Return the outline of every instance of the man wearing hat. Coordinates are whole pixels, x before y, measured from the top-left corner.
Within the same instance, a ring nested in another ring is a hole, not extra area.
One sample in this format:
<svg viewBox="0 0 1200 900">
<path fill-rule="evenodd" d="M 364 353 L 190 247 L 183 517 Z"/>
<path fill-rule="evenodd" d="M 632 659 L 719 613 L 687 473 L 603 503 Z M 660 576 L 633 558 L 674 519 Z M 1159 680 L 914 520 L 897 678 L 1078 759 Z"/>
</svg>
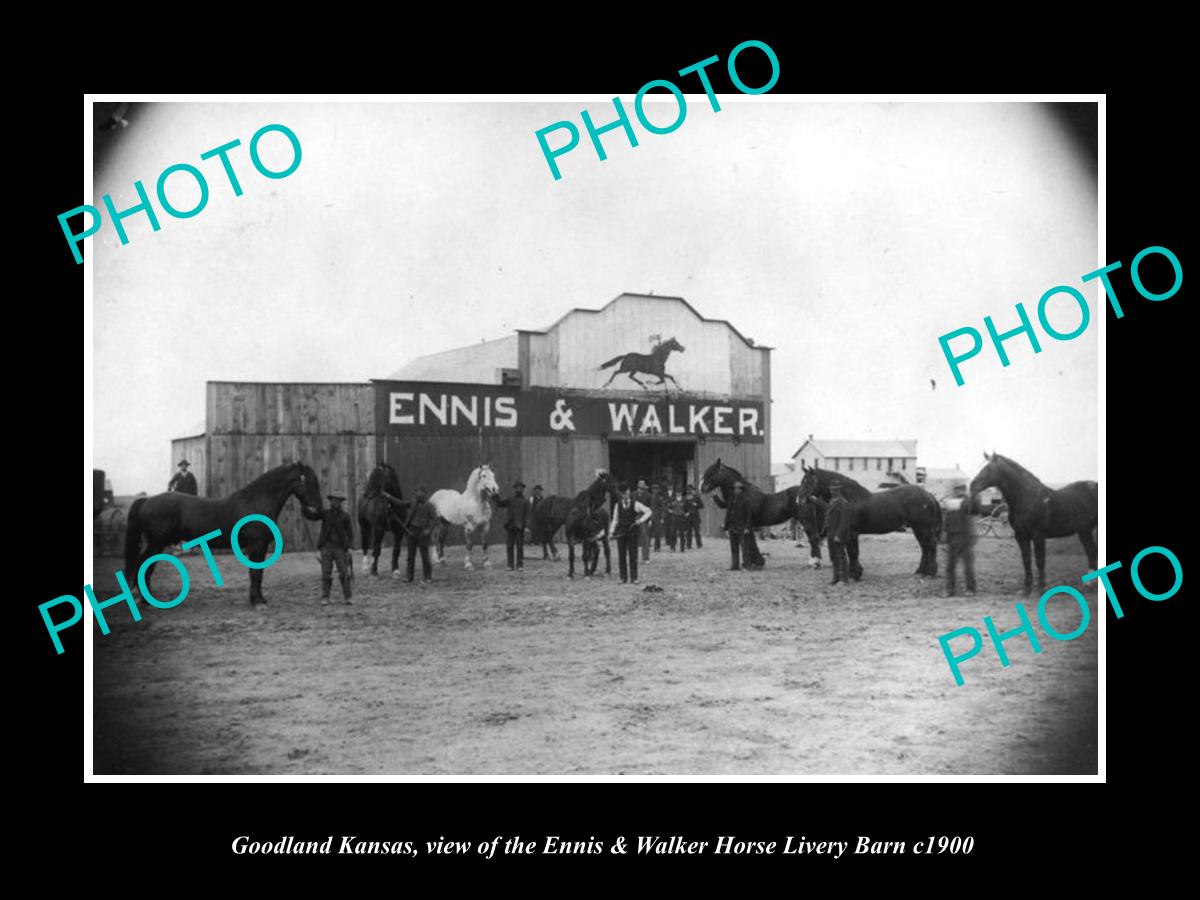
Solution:
<svg viewBox="0 0 1200 900">
<path fill-rule="evenodd" d="M 699 496 L 694 487 L 690 485 L 686 487 L 684 502 L 686 513 L 686 526 L 689 548 L 693 539 L 697 550 L 702 548 L 701 525 L 701 518 L 700 511 L 704 506 L 703 500 Z"/>
<path fill-rule="evenodd" d="M 850 524 L 847 503 L 844 497 L 841 483 L 833 482 L 830 486 L 831 499 L 826 510 L 826 525 L 828 548 L 834 576 L 830 584 L 848 581 L 849 577 L 846 544 L 850 536 Z"/>
<path fill-rule="evenodd" d="M 320 531 L 317 544 L 321 563 L 322 605 L 329 605 L 332 582 L 332 569 L 336 566 L 345 602 L 351 604 L 352 566 L 349 552 L 353 539 L 353 531 L 350 516 L 343 508 L 344 495 L 334 492 L 327 495 L 330 506 L 322 510 Z"/>
<path fill-rule="evenodd" d="M 959 483 L 954 486 L 952 496 L 943 503 L 943 526 L 947 550 L 946 581 L 946 597 L 955 596 L 957 562 L 960 558 L 963 562 L 967 595 L 974 595 L 976 590 L 974 559 L 975 529 L 971 517 L 971 503 L 965 484 Z"/>
<path fill-rule="evenodd" d="M 725 520 L 722 527 L 729 537 L 731 557 L 731 571 L 741 570 L 740 558 L 746 536 L 750 530 L 749 511 L 746 502 L 743 482 L 737 480 L 732 487 L 732 496 L 726 507 Z M 749 548 L 747 546 L 746 560 L 750 562 Z"/>
<path fill-rule="evenodd" d="M 651 509 L 633 498 L 629 483 L 622 482 L 619 486 L 620 499 L 612 513 L 609 530 L 609 537 L 617 539 L 620 580 L 623 584 L 631 580 L 633 584 L 638 584 L 638 560 L 640 549 L 640 530 L 648 521 L 652 514 Z"/>
<path fill-rule="evenodd" d="M 184 458 L 178 464 L 179 471 L 173 475 L 169 482 L 168 491 L 198 495 L 198 488 L 196 478 L 188 469 L 190 462 Z"/>
<path fill-rule="evenodd" d="M 423 584 L 432 583 L 432 568 L 430 558 L 430 537 L 437 522 L 437 513 L 432 504 L 428 502 L 428 489 L 423 483 L 416 488 L 414 501 L 402 526 L 408 537 L 407 566 L 407 582 L 414 582 L 416 552 L 420 551 L 422 564 Z M 398 572 L 392 576 L 398 577 Z"/>
<path fill-rule="evenodd" d="M 513 485 L 514 495 L 508 499 L 500 498 L 496 501 L 497 507 L 507 508 L 508 512 L 503 526 L 506 534 L 506 547 L 507 567 L 509 571 L 517 570 L 523 569 L 524 553 L 524 531 L 532 520 L 530 500 L 522 495 L 526 485 L 520 480 Z"/>
<path fill-rule="evenodd" d="M 647 478 L 637 478 L 637 488 L 633 496 L 634 500 L 653 511 L 653 499 L 647 483 Z M 642 562 L 648 562 L 650 557 L 651 528 L 648 522 L 647 525 L 639 530 L 639 542 Z"/>
<path fill-rule="evenodd" d="M 540 484 L 534 486 L 530 500 L 530 537 L 534 544 L 540 544 L 543 554 L 543 562 L 553 558 L 556 562 L 560 556 L 553 542 L 553 534 L 546 534 L 546 525 L 539 520 L 538 513 L 538 508 L 545 498 L 543 488 Z"/>
</svg>

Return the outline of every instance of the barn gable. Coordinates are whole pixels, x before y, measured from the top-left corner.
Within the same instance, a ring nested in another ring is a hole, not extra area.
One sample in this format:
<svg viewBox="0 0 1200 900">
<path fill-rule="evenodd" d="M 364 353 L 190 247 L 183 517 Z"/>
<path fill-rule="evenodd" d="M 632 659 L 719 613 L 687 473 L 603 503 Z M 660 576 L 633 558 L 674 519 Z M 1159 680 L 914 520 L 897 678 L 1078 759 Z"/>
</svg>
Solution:
<svg viewBox="0 0 1200 900">
<path fill-rule="evenodd" d="M 520 365 L 524 383 L 531 386 L 551 386 L 595 391 L 639 389 L 637 384 L 621 373 L 609 381 L 619 364 L 602 370 L 603 364 L 630 352 L 648 354 L 658 342 L 674 338 L 685 350 L 670 354 L 665 367 L 683 393 L 755 398 L 767 392 L 769 348 L 756 345 L 726 321 L 704 318 L 683 298 L 622 293 L 599 310 L 574 309 L 544 331 L 520 330 Z"/>
</svg>

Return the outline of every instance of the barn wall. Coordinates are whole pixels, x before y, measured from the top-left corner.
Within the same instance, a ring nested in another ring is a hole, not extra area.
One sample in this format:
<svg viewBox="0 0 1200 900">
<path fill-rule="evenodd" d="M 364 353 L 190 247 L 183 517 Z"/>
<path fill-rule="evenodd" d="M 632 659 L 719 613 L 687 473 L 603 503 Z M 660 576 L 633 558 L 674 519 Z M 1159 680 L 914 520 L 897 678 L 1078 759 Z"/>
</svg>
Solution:
<svg viewBox="0 0 1200 900">
<path fill-rule="evenodd" d="M 489 463 L 494 471 L 503 497 L 511 496 L 513 483 L 519 478 L 532 487 L 533 482 L 522 470 L 522 438 L 509 435 L 485 436 L 389 435 L 385 442 L 385 460 L 397 470 L 405 498 L 411 498 L 418 484 L 424 484 L 431 493 L 444 487 L 462 491 L 472 470 L 481 463 Z M 502 524 L 505 513 L 501 509 L 493 514 L 488 541 L 493 544 L 505 542 Z M 461 529 L 451 530 L 448 543 L 459 544 L 463 541 Z"/>
<path fill-rule="evenodd" d="M 323 495 L 335 490 L 347 494 L 347 510 L 357 524 L 358 500 L 375 461 L 374 420 L 374 393 L 371 384 L 337 384 L 208 382 L 206 396 L 205 479 L 197 472 L 202 496 L 224 497 L 242 488 L 272 468 L 294 461 L 306 462 L 316 472 Z M 297 502 L 288 501 L 278 519 L 286 550 L 315 549 L 320 524 L 302 519 Z"/>
<path fill-rule="evenodd" d="M 193 436 L 171 440 L 171 475 L 178 471 L 177 467 L 179 460 L 186 459 L 190 462 L 190 470 L 196 477 L 199 496 L 206 496 L 207 470 L 207 435 L 201 435 Z M 169 475 L 163 482 L 161 490 L 165 492 L 169 479 Z M 120 486 L 114 485 L 114 490 L 119 490 Z M 156 487 L 154 494 L 160 490 Z"/>
<path fill-rule="evenodd" d="M 753 444 L 744 442 L 736 445 L 729 441 L 710 440 L 696 447 L 697 468 L 700 475 L 712 464 L 719 459 L 725 464 L 737 470 L 750 482 L 764 490 L 770 490 L 772 483 L 769 458 L 769 443 Z M 718 508 L 711 501 L 711 495 L 706 495 L 702 522 L 705 534 L 714 537 L 724 535 L 719 528 L 724 520 L 724 511 Z"/>
<path fill-rule="evenodd" d="M 271 469 L 295 461 L 305 462 L 313 468 L 318 478 L 322 497 L 335 489 L 347 495 L 346 507 L 353 521 L 357 524 L 357 504 L 367 477 L 375 464 L 371 435 L 291 435 L 225 434 L 209 438 L 209 476 L 204 494 L 211 497 L 228 496 Z M 289 499 L 280 514 L 278 521 L 287 550 L 315 549 L 320 524 L 304 520 L 295 499 Z M 355 524 L 355 541 L 359 537 Z"/>
<path fill-rule="evenodd" d="M 372 384 L 338 384 L 207 382 L 207 431 L 209 435 L 232 434 L 372 434 L 375 430 L 374 414 L 375 394 Z"/>
</svg>

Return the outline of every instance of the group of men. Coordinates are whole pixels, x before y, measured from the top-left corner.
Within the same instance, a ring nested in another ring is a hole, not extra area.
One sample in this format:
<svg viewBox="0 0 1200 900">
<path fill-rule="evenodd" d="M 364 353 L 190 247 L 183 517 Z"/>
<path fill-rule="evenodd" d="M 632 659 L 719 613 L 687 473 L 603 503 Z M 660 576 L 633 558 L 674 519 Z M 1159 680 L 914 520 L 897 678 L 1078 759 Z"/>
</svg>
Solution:
<svg viewBox="0 0 1200 900">
<path fill-rule="evenodd" d="M 658 553 L 664 537 L 672 552 L 702 548 L 700 511 L 705 505 L 693 487 L 687 486 L 682 493 L 638 478 L 636 492 L 623 482 L 619 487 L 620 500 L 612 512 L 608 537 L 617 539 L 620 583 L 638 583 L 638 561 L 649 562 L 651 542 Z M 343 507 L 345 496 L 337 492 L 326 495 L 331 505 L 323 512 L 318 543 L 321 565 L 322 605 L 328 605 L 335 567 L 346 604 L 351 602 L 353 574 L 350 553 L 354 535 L 350 517 Z M 974 547 L 976 536 L 965 485 L 959 484 L 943 506 L 943 532 L 947 546 L 946 596 L 955 596 L 957 562 L 962 560 L 967 594 L 975 594 Z M 523 570 L 525 531 L 534 528 L 536 506 L 544 500 L 544 488 L 536 484 L 531 498 L 524 497 L 525 483 L 516 481 L 511 498 L 497 498 L 496 506 L 505 509 L 506 558 L 508 571 Z M 416 555 L 421 557 L 423 585 L 432 582 L 430 543 L 437 518 L 424 485 L 419 485 L 402 527 L 408 537 L 407 582 L 414 582 Z M 824 526 L 833 573 L 832 585 L 858 579 L 860 572 L 852 571 L 846 548 L 852 536 L 851 515 L 840 484 L 833 483 Z M 730 540 L 731 570 L 740 570 L 744 558 L 749 559 L 748 539 L 753 530 L 743 482 L 735 482 L 722 527 Z M 184 458 L 169 483 L 168 490 L 197 495 L 197 482 Z M 551 534 L 534 534 L 534 541 L 542 545 L 543 559 L 557 558 Z"/>
</svg>

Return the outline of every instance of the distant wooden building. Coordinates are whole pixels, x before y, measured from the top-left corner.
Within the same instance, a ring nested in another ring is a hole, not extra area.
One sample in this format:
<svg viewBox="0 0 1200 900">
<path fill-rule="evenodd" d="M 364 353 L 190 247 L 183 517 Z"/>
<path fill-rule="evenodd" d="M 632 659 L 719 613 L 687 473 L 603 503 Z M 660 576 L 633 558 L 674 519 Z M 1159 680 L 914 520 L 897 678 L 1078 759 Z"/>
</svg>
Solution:
<svg viewBox="0 0 1200 900">
<path fill-rule="evenodd" d="M 705 319 L 683 298 L 621 294 L 599 310 L 573 309 L 549 327 L 417 358 L 387 378 L 361 384 L 280 384 L 209 382 L 205 432 L 173 441 L 174 457 L 188 456 L 204 496 L 227 495 L 274 466 L 297 458 L 314 466 L 325 492 L 334 487 L 347 493 L 351 515 L 356 519 L 358 499 L 377 458 L 397 468 L 406 497 L 419 485 L 462 489 L 471 470 L 482 461 L 492 464 L 506 496 L 516 480 L 542 485 L 547 494 L 574 495 L 593 481 L 597 469 L 605 468 L 624 481 L 643 477 L 696 486 L 705 468 L 719 458 L 760 486 L 769 487 L 770 348 L 755 345 L 727 321 Z M 317 529 L 289 502 L 280 523 L 288 549 L 312 547 Z M 631 354 L 654 355 L 665 356 L 663 383 Z M 710 503 L 704 517 L 707 533 L 719 533 L 720 516 Z M 501 517 L 493 517 L 491 541 L 502 542 Z"/>
</svg>

